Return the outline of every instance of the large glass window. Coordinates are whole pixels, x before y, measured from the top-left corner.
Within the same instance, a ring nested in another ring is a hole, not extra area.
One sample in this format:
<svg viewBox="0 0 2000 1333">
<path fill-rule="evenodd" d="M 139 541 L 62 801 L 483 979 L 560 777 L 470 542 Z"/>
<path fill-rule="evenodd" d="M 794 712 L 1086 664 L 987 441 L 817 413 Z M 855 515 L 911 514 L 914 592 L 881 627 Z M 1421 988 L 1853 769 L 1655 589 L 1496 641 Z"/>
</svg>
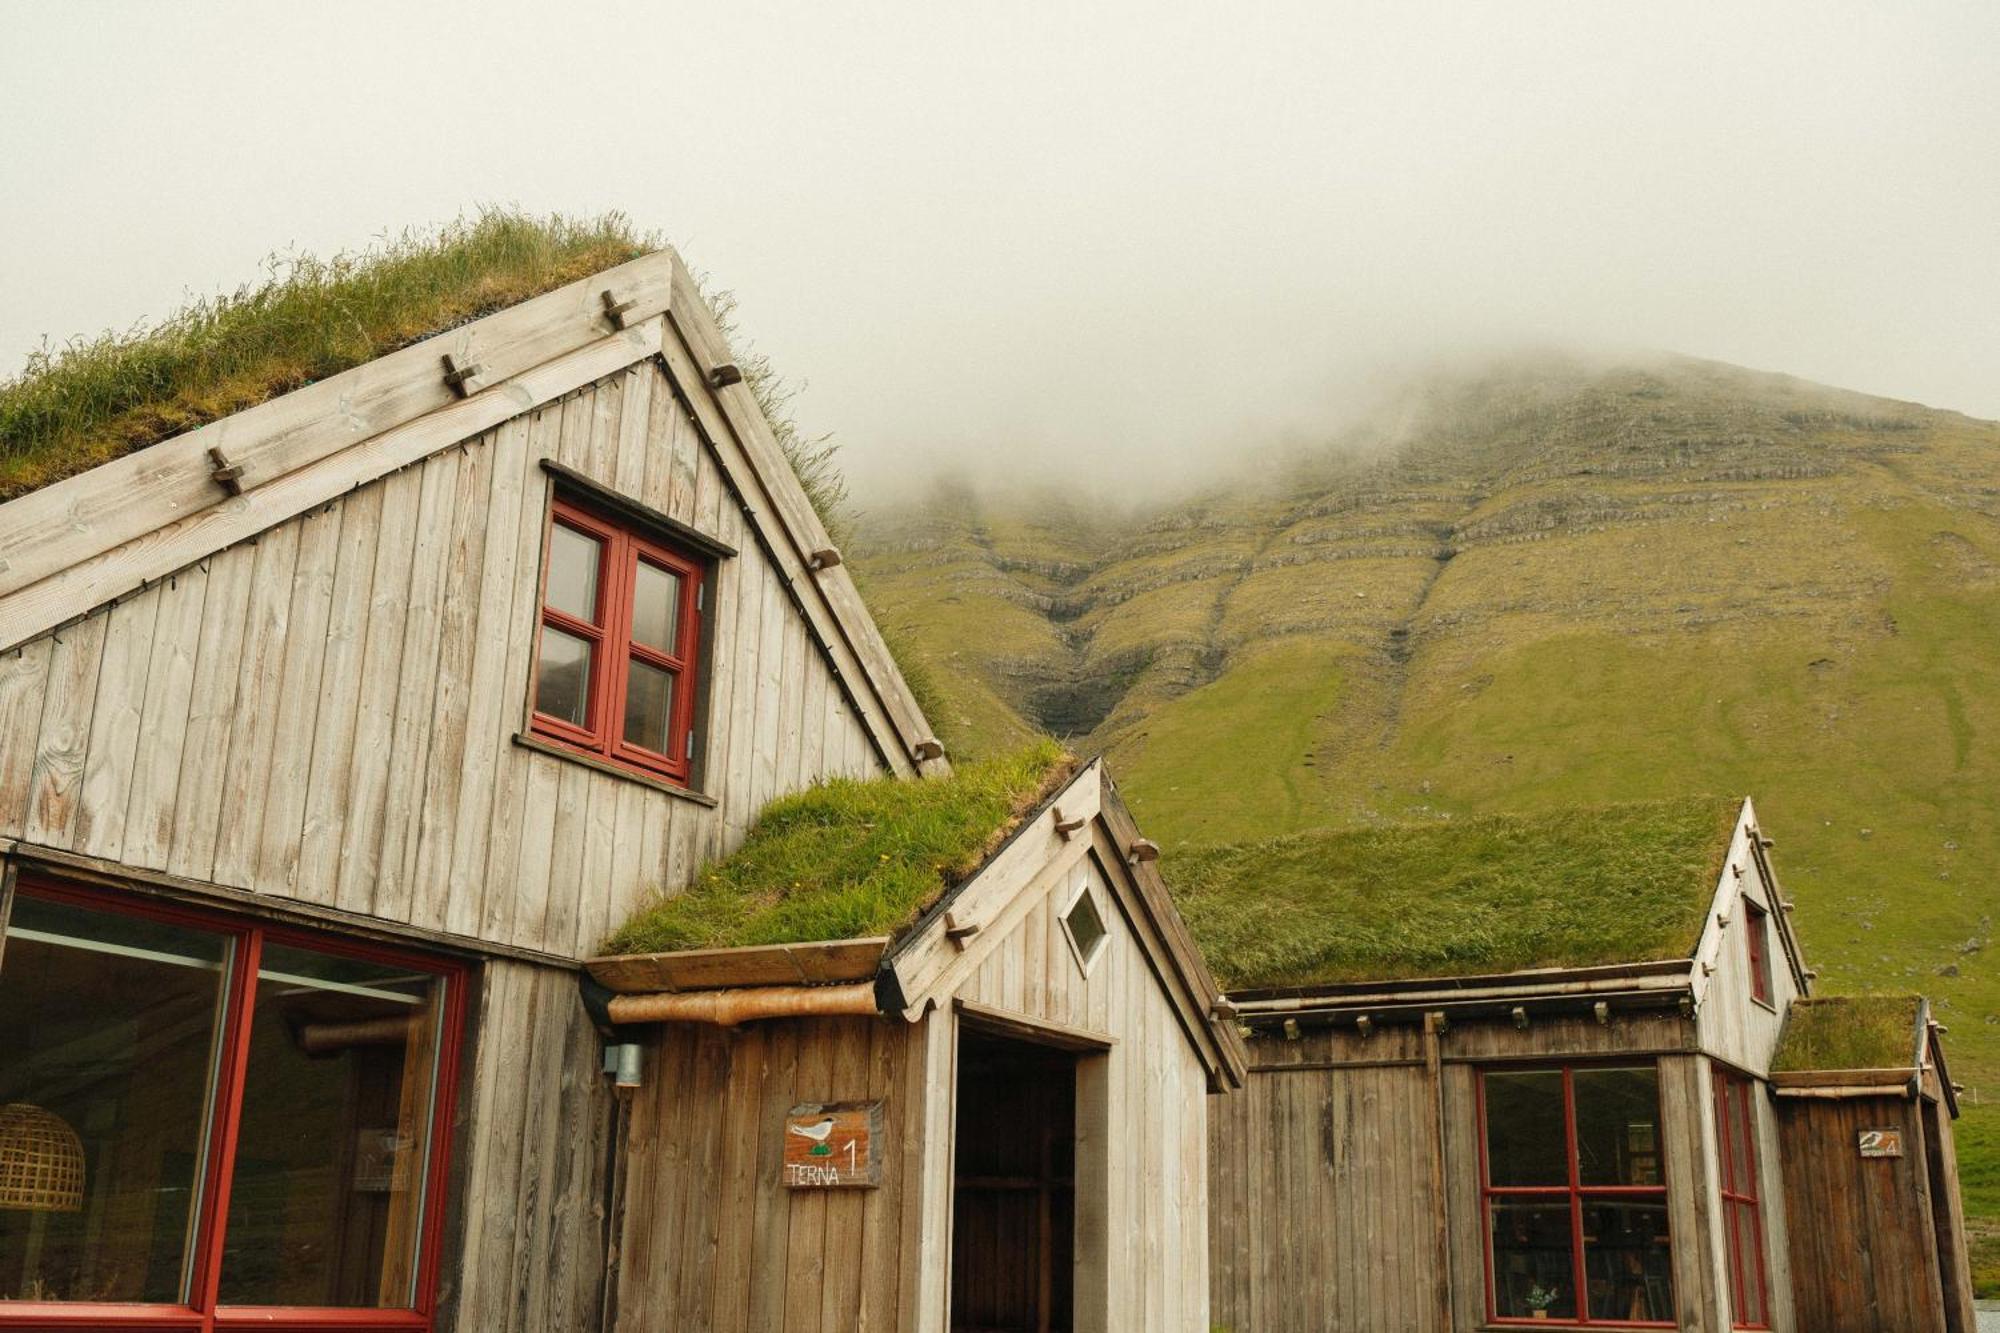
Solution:
<svg viewBox="0 0 2000 1333">
<path fill-rule="evenodd" d="M 543 738 L 653 776 L 688 782 L 692 766 L 696 661 L 704 566 L 692 557 L 570 502 L 558 500 L 552 508 L 545 566 L 532 730 Z"/>
<path fill-rule="evenodd" d="M 432 1279 L 422 1258 L 437 1221 L 437 1169 L 459 995 L 454 966 L 179 910 L 131 904 L 48 885 L 23 884 L 14 901 L 0 956 L 0 1324 L 91 1325 L 94 1304 L 155 1305 L 163 1328 L 319 1327 L 329 1309 L 428 1312 Z"/>
<path fill-rule="evenodd" d="M 1649 1065 L 1487 1071 L 1481 1076 L 1483 1193 L 1485 1202 L 1490 1314 L 1495 1320 L 1558 1321 L 1578 1325 L 1672 1325 L 1675 1315 L 1665 1188 L 1661 1154 L 1657 1069 Z"/>
<path fill-rule="evenodd" d="M 1769 1328 L 1769 1297 L 1767 1287 L 1755 1130 L 1754 1081 L 1718 1068 L 1714 1079 L 1718 1135 L 1721 1151 L 1721 1187 L 1731 1289 L 1732 1327 L 1742 1329 Z"/>
</svg>

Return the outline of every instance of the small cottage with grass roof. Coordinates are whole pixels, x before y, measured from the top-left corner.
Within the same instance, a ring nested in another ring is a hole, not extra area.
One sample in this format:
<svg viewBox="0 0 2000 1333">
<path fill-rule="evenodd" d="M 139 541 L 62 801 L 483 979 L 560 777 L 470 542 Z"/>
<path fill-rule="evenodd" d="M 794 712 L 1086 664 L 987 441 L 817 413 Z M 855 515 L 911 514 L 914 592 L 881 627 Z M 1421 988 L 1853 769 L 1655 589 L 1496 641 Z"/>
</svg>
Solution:
<svg viewBox="0 0 2000 1333">
<path fill-rule="evenodd" d="M 689 891 L 651 903 L 613 937 L 620 953 L 589 961 L 595 1009 L 624 1043 L 633 1089 L 620 1114 L 628 1155 L 613 1202 L 615 1326 L 637 1329 L 1207 1329 L 1209 1094 L 1238 1085 L 1243 1063 L 1234 1030 L 1212 1020 L 1218 994 L 1107 771 L 1047 744 L 1016 757 L 960 766 L 952 776 L 921 783 L 835 781 L 770 806 L 736 853 L 705 870 Z"/>
<path fill-rule="evenodd" d="M 1796 999 L 1789 1011 L 1771 1072 L 1788 1213 L 1811 1223 L 1791 1227 L 1790 1254 L 1801 1328 L 1823 1333 L 1861 1333 L 1884 1328 L 1971 1333 L 1976 1325 L 1952 1123 L 1960 1112 L 1940 1038 L 1943 1030 L 1920 995 L 1870 995 Z"/>
<path fill-rule="evenodd" d="M 1780 1036 L 1811 984 L 1751 803 L 1683 800 L 1528 816 L 1494 816 L 1312 834 L 1174 857 L 1170 869 L 1179 902 L 1248 1038 L 1251 1071 L 1244 1094 L 1218 1104 L 1211 1135 L 1213 1320 L 1236 1333 L 1339 1329 L 1442 1333 L 1499 1326 L 1721 1329 L 1944 1328 L 1940 1323 L 1823 1323 L 1800 1294 L 1821 1272 L 1794 1273 L 1794 1260 L 1846 1242 L 1792 1181 L 1796 1103 L 1781 1100 Z M 1914 1229 L 1929 1207 L 1913 1194 L 1882 1204 Z M 1917 1078 L 1906 1042 L 1893 1093 Z"/>
</svg>

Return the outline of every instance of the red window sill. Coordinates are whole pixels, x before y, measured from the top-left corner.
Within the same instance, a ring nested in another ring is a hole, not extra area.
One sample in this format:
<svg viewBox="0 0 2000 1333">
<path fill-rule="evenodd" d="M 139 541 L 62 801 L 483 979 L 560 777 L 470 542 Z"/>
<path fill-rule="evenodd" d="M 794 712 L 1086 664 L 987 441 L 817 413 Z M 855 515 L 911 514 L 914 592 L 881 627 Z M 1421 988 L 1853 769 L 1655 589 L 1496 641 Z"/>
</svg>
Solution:
<svg viewBox="0 0 2000 1333">
<path fill-rule="evenodd" d="M 515 745 L 566 761 L 579 763 L 611 776 L 631 781 L 711 809 L 719 804 L 719 799 L 688 787 L 684 781 L 625 765 L 598 752 L 568 744 L 549 736 L 532 733 L 518 733 L 513 738 Z"/>
</svg>

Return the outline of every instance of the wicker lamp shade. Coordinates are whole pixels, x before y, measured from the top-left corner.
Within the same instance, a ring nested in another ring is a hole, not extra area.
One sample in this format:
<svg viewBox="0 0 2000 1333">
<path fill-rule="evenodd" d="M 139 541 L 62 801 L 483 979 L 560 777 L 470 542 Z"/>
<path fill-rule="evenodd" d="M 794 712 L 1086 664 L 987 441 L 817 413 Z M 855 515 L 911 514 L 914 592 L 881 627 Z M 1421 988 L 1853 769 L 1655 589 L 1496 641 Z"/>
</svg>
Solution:
<svg viewBox="0 0 2000 1333">
<path fill-rule="evenodd" d="M 85 1160 L 82 1142 L 73 1129 L 59 1116 L 29 1103 L 10 1103 L 0 1107 L 0 1209 L 46 1212 L 73 1212 L 81 1209 L 84 1195 Z"/>
</svg>

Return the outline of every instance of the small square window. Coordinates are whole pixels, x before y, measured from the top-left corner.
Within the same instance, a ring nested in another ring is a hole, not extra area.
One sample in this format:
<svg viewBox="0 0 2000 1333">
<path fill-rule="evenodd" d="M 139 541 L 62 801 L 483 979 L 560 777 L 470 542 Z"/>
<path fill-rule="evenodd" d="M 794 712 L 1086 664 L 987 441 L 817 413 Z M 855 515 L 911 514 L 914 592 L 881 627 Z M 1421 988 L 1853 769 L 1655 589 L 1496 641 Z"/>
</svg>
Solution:
<svg viewBox="0 0 2000 1333">
<path fill-rule="evenodd" d="M 549 514 L 531 731 L 540 737 L 646 775 L 685 785 L 692 777 L 702 594 L 709 566 L 703 557 L 559 495 Z"/>
<path fill-rule="evenodd" d="M 1062 916 L 1063 925 L 1079 965 L 1087 972 L 1095 958 L 1106 942 L 1108 932 L 1090 889 L 1085 887 Z"/>
</svg>

